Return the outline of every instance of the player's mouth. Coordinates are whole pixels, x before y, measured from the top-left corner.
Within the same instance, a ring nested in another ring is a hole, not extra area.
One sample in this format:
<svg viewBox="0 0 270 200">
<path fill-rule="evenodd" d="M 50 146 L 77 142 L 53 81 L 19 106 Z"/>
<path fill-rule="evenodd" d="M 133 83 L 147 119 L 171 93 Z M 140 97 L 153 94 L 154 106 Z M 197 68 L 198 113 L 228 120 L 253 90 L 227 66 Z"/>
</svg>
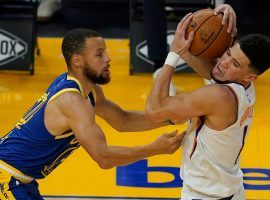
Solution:
<svg viewBox="0 0 270 200">
<path fill-rule="evenodd" d="M 104 68 L 104 72 L 107 72 L 105 73 L 110 74 L 110 69 L 109 71 L 110 65 L 109 64 Z"/>
</svg>

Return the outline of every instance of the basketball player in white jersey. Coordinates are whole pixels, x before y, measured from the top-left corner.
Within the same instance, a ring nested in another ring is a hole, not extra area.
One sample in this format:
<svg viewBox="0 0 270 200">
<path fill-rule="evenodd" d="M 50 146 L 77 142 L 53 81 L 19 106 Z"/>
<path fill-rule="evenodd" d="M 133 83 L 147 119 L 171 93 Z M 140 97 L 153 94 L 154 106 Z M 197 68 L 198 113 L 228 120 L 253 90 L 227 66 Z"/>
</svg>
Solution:
<svg viewBox="0 0 270 200">
<path fill-rule="evenodd" d="M 255 100 L 255 94 L 253 82 L 257 77 L 269 68 L 270 64 L 270 39 L 260 34 L 254 34 L 243 37 L 224 53 L 220 59 L 208 61 L 202 60 L 190 54 L 188 50 L 194 34 L 192 32 L 186 39 L 185 34 L 187 26 L 192 17 L 192 14 L 187 14 L 178 25 L 171 48 L 163 68 L 155 81 L 147 101 L 146 107 L 146 111 L 151 118 L 156 121 L 163 121 L 166 119 L 174 123 L 179 123 L 188 121 L 187 133 L 182 146 L 183 150 L 181 172 L 181 177 L 183 180 L 183 186 L 181 200 L 246 200 L 243 184 L 243 174 L 239 166 L 241 153 L 252 122 L 253 114 L 253 108 Z M 169 97 L 169 85 L 177 62 L 180 57 L 186 61 L 197 73 L 210 80 L 212 84 L 200 88 L 189 93 L 180 92 L 177 96 Z"/>
</svg>

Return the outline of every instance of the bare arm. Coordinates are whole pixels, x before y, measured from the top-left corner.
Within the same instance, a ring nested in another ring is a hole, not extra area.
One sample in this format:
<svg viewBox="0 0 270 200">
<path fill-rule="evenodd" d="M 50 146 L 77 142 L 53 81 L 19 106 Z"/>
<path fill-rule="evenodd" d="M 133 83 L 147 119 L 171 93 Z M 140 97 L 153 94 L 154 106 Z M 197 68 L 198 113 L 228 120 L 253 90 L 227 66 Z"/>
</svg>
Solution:
<svg viewBox="0 0 270 200">
<path fill-rule="evenodd" d="M 184 122 L 194 117 L 205 116 L 207 123 L 212 125 L 211 127 L 217 130 L 221 130 L 229 125 L 235 121 L 235 118 L 231 116 L 235 116 L 235 103 L 234 96 L 228 87 L 220 85 L 208 85 L 194 91 L 190 93 L 180 93 L 176 96 L 168 96 L 168 92 L 170 79 L 174 70 L 171 66 L 164 66 L 162 70 L 156 79 L 154 83 L 150 94 L 147 100 L 146 107 L 146 112 L 153 120 L 158 121 L 162 121 L 166 119 L 179 122 Z"/>
<path fill-rule="evenodd" d="M 99 126 L 95 122 L 95 115 L 93 107 L 90 105 L 89 101 L 78 94 L 74 93 L 67 93 L 60 96 L 59 99 L 58 106 L 62 113 L 68 125 L 75 135 L 77 139 L 81 145 L 88 153 L 99 165 L 100 167 L 105 169 L 120 165 L 125 165 L 134 162 L 143 158 L 155 155 L 161 154 L 172 153 L 180 147 L 183 135 L 177 135 L 176 131 L 172 133 L 163 135 L 153 142 L 147 145 L 134 147 L 108 146 L 105 136 L 103 132 Z"/>
<path fill-rule="evenodd" d="M 158 121 L 162 121 L 168 119 L 179 122 L 184 122 L 188 119 L 196 116 L 200 116 L 205 115 L 209 113 L 213 107 L 209 105 L 212 103 L 213 98 L 208 98 L 207 95 L 212 95 L 211 91 L 208 90 L 208 87 L 200 89 L 191 93 L 180 93 L 176 96 L 168 96 L 169 84 L 174 70 L 172 67 L 165 65 L 156 79 L 154 83 L 149 96 L 147 100 L 146 107 L 146 112 L 153 120 Z M 206 101 L 200 101 L 204 99 Z"/>
<path fill-rule="evenodd" d="M 122 131 L 128 132 L 133 131 L 142 131 L 151 130 L 162 126 L 169 125 L 169 123 L 167 122 L 156 123 L 152 120 L 147 117 L 144 112 L 140 111 L 128 111 L 124 110 L 118 106 L 118 105 L 107 99 L 106 98 L 103 93 L 102 88 L 98 85 L 95 86 L 96 96 L 96 104 L 94 109 L 95 109 L 96 114 L 105 120 L 114 128 L 119 131 L 124 132 Z"/>
</svg>

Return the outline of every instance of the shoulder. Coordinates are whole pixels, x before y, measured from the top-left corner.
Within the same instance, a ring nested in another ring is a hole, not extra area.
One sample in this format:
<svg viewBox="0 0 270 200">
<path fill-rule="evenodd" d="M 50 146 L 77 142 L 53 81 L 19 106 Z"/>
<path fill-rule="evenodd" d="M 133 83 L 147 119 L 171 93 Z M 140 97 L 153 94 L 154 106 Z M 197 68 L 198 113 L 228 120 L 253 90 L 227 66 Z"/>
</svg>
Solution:
<svg viewBox="0 0 270 200">
<path fill-rule="evenodd" d="M 235 101 L 234 100 L 235 98 L 233 93 L 228 86 L 220 84 L 211 84 L 200 88 L 194 91 L 190 94 L 189 101 L 193 102 L 194 105 L 196 105 L 202 109 L 209 109 L 209 110 L 222 107 L 230 104 Z"/>
<path fill-rule="evenodd" d="M 227 104 L 228 106 L 233 104 L 236 103 L 237 95 L 231 87 L 227 85 L 223 84 L 212 84 L 205 87 L 208 88 L 209 88 L 207 94 L 213 106 L 216 105 L 219 107 L 221 106 L 226 107 Z"/>
<path fill-rule="evenodd" d="M 66 114 L 83 113 L 86 111 L 86 112 L 90 112 L 93 110 L 93 106 L 92 106 L 87 98 L 83 97 L 80 93 L 72 92 L 65 92 L 54 101 L 56 102 L 54 102 L 59 109 L 64 113 Z"/>
<path fill-rule="evenodd" d="M 75 92 L 67 92 L 63 93 L 60 97 L 59 95 L 58 101 L 59 99 L 59 103 L 61 103 L 65 105 L 70 105 L 72 107 L 89 102 L 88 100 L 79 93 Z"/>
<path fill-rule="evenodd" d="M 232 93 L 229 87 L 225 85 L 221 84 L 211 84 L 200 88 L 192 92 L 192 93 L 197 94 L 194 96 L 196 96 L 207 99 L 211 101 L 221 100 L 225 100 L 232 95 Z"/>
</svg>

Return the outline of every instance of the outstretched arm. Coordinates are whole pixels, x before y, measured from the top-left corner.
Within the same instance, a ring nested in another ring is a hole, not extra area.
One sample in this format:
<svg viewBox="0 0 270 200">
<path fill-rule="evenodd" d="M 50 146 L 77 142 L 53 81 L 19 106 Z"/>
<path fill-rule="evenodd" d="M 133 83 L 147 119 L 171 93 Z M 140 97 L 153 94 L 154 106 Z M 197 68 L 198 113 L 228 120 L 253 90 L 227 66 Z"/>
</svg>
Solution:
<svg viewBox="0 0 270 200">
<path fill-rule="evenodd" d="M 211 127 L 217 130 L 223 130 L 228 125 L 226 120 L 233 117 L 226 118 L 225 116 L 231 116 L 234 112 L 235 104 L 234 106 L 235 101 L 234 96 L 231 91 L 228 87 L 216 84 L 207 85 L 192 92 L 188 93 L 182 92 L 175 96 L 170 96 L 160 91 L 166 90 L 167 92 L 169 86 L 167 84 L 170 80 L 171 75 L 173 70 L 172 67 L 165 65 L 155 81 L 147 101 L 145 109 L 150 118 L 157 122 L 166 120 L 170 120 L 178 123 L 185 122 L 189 119 L 201 116 L 205 116 L 206 122 L 215 125 Z M 167 85 L 166 89 L 164 85 Z"/>
<path fill-rule="evenodd" d="M 147 117 L 144 112 L 140 111 L 128 111 L 124 110 L 116 104 L 113 102 L 107 99 L 104 95 L 102 89 L 99 85 L 95 85 L 96 97 L 96 103 L 94 108 L 97 115 L 105 120 L 114 128 L 119 131 L 123 132 L 127 132 L 142 131 L 151 130 L 162 126 L 169 125 L 169 123 L 168 122 L 164 122 L 156 123 L 152 120 Z"/>
<path fill-rule="evenodd" d="M 106 169 L 111 168 L 115 166 L 128 164 L 150 156 L 161 154 L 169 154 L 175 152 L 180 146 L 184 135 L 177 135 L 177 130 L 172 133 L 163 135 L 153 142 L 147 145 L 132 147 L 110 146 L 107 144 L 105 136 L 103 132 L 100 127 L 96 124 L 95 119 L 95 113 L 93 108 L 87 99 L 83 98 L 81 95 L 73 93 L 67 93 L 60 96 L 58 102 L 59 100 L 58 106 L 63 115 L 63 117 L 81 145 L 88 153 L 99 165 L 102 168 Z"/>
</svg>

